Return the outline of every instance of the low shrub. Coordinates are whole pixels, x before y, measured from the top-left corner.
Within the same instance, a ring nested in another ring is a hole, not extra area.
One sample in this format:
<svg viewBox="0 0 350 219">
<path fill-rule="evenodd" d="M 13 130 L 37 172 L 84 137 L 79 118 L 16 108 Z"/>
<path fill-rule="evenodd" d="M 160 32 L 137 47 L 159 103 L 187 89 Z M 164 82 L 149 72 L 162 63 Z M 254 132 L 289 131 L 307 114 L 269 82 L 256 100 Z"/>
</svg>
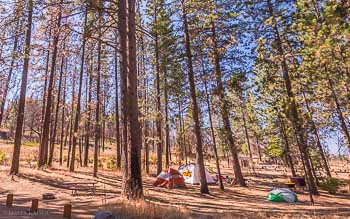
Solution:
<svg viewBox="0 0 350 219">
<path fill-rule="evenodd" d="M 1 151 L 0 152 L 0 164 L 4 164 L 2 165 L 7 164 L 8 160 L 8 158 L 7 158 L 5 153 Z"/>
<path fill-rule="evenodd" d="M 335 178 L 329 178 L 324 181 L 325 182 L 320 183 L 320 188 L 330 193 L 331 194 L 336 194 L 336 193 L 339 189 L 342 184 L 340 180 Z"/>
</svg>

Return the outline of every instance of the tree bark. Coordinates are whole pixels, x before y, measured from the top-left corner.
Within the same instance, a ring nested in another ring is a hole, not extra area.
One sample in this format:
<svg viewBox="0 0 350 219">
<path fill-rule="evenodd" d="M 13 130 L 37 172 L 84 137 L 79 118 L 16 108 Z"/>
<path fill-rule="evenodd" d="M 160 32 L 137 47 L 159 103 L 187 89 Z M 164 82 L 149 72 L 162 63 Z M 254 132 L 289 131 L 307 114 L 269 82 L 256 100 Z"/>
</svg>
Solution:
<svg viewBox="0 0 350 219">
<path fill-rule="evenodd" d="M 308 99 L 307 99 L 304 90 L 302 93 L 308 114 L 309 120 L 310 120 L 313 132 L 316 139 L 317 146 L 319 150 L 319 152 L 323 161 L 323 165 L 325 170 L 328 177 L 331 178 L 331 174 L 327 160 L 323 147 L 321 143 L 320 137 L 318 131 L 318 129 L 315 123 L 313 118 L 312 111 L 311 111 Z"/>
<path fill-rule="evenodd" d="M 128 165 L 129 161 L 128 156 L 128 119 L 127 114 L 128 110 L 127 99 L 127 82 L 128 62 L 128 58 L 127 35 L 127 9 L 126 0 L 118 0 L 118 20 L 119 18 L 118 27 L 121 54 L 120 59 L 120 74 L 121 82 L 122 114 L 122 128 L 123 132 L 122 145 L 123 154 L 122 152 L 123 168 L 123 186 L 122 191 L 125 191 L 127 182 L 126 182 L 129 176 L 129 172 Z"/>
<path fill-rule="evenodd" d="M 139 120 L 138 121 L 139 114 L 138 107 L 137 84 L 137 64 L 136 41 L 136 34 L 135 11 L 135 0 L 128 0 L 128 42 L 129 58 L 128 56 L 129 64 L 128 81 L 127 85 L 128 103 L 128 118 L 130 134 L 130 142 L 131 146 L 130 151 L 130 162 L 129 166 L 130 170 L 130 174 L 125 186 L 126 190 L 126 195 L 128 199 L 143 199 L 143 191 L 141 171 L 140 153 L 142 142 L 141 130 Z"/>
<path fill-rule="evenodd" d="M 70 167 L 70 172 L 74 172 L 75 166 L 75 154 L 77 142 L 78 134 L 79 123 L 80 117 L 81 103 L 82 85 L 83 81 L 85 57 L 86 37 L 87 36 L 83 35 L 82 49 L 81 60 L 80 70 L 79 83 L 78 93 L 76 110 L 73 131 L 72 150 L 71 154 Z M 84 10 L 86 10 L 85 15 L 84 28 L 86 28 L 87 20 L 87 9 Z"/>
<path fill-rule="evenodd" d="M 101 68 L 101 41 L 98 41 L 98 46 L 97 50 L 98 50 L 97 71 L 96 92 L 96 105 L 95 124 L 95 139 L 94 160 L 94 168 L 93 173 L 94 177 L 97 177 L 98 165 L 99 144 L 99 142 L 101 138 L 101 123 L 100 119 L 101 97 Z M 99 26 L 101 25 L 102 21 L 102 12 L 100 8 L 98 12 L 99 14 L 99 23 L 98 21 Z M 99 27 L 98 31 L 99 39 L 101 36 L 101 27 Z"/>
<path fill-rule="evenodd" d="M 159 58 L 160 60 L 159 53 L 159 37 L 157 31 L 154 37 L 155 41 L 155 52 L 156 72 L 156 101 L 157 113 L 156 118 L 157 136 L 158 138 L 156 142 L 157 148 L 157 175 L 162 172 L 162 152 L 163 146 L 162 129 L 161 123 L 162 121 L 161 110 L 161 106 L 160 85 L 160 67 Z M 154 11 L 154 22 L 157 23 L 158 11 L 158 7 L 157 2 L 156 0 Z"/>
<path fill-rule="evenodd" d="M 225 95 L 225 90 L 223 86 L 219 54 L 218 49 L 216 31 L 215 25 L 214 21 L 211 21 L 212 32 L 214 47 L 215 74 L 214 73 L 217 85 L 218 93 L 220 101 L 221 115 L 223 120 L 224 126 L 224 134 L 232 157 L 234 173 L 235 175 L 236 183 L 241 186 L 246 186 L 246 184 L 242 174 L 236 146 L 234 141 L 233 134 L 230 123 L 229 116 L 228 104 Z"/>
<path fill-rule="evenodd" d="M 21 144 L 22 134 L 24 119 L 24 114 L 26 94 L 27 86 L 27 82 L 29 66 L 30 52 L 32 28 L 33 8 L 33 0 L 28 0 L 28 17 L 26 34 L 25 45 L 25 50 L 22 76 L 20 96 L 18 108 L 16 130 L 14 142 L 14 146 L 12 162 L 10 174 L 18 174 L 19 169 L 20 155 L 20 150 Z"/>
<path fill-rule="evenodd" d="M 47 164 L 48 152 L 48 147 L 50 131 L 52 105 L 53 103 L 52 99 L 53 97 L 54 81 L 56 66 L 56 62 L 58 50 L 58 46 L 60 33 L 61 20 L 62 16 L 62 6 L 63 0 L 61 0 L 59 8 L 60 7 L 56 25 L 53 43 L 54 48 L 53 52 L 50 75 L 49 80 L 47 96 L 46 107 L 44 119 L 43 124 L 42 138 L 39 150 L 39 154 L 38 167 L 41 167 Z"/>
<path fill-rule="evenodd" d="M 289 74 L 289 71 L 284 52 L 281 39 L 272 5 L 270 0 L 267 0 L 268 5 L 268 9 L 271 17 L 273 17 L 273 25 L 276 43 L 278 52 L 281 59 L 281 66 L 284 80 L 291 110 L 291 118 L 293 125 L 294 130 L 297 137 L 298 146 L 301 154 L 301 156 L 304 162 L 305 169 L 306 179 L 308 183 L 310 193 L 315 195 L 319 194 L 317 188 L 314 177 L 312 173 L 311 166 L 309 158 L 308 146 L 304 136 L 304 130 L 302 126 L 298 111 L 294 93 L 293 93 L 291 81 Z"/>
<path fill-rule="evenodd" d="M 188 69 L 188 77 L 190 88 L 190 94 L 192 106 L 192 115 L 194 122 L 194 130 L 196 138 L 196 149 L 197 163 L 199 167 L 200 183 L 200 192 L 203 194 L 209 194 L 209 191 L 206 178 L 204 162 L 203 153 L 200 122 L 199 119 L 199 111 L 197 101 L 196 92 L 196 88 L 194 76 L 193 64 L 190 38 L 188 24 L 187 19 L 187 15 L 184 3 L 184 0 L 182 2 L 182 15 L 185 37 L 185 46 L 187 59 Z"/>
<path fill-rule="evenodd" d="M 116 82 L 115 89 L 115 101 L 116 107 L 115 111 L 116 117 L 116 141 L 117 145 L 116 160 L 118 170 L 120 167 L 121 169 L 121 151 L 120 132 L 120 125 L 119 106 L 119 96 L 118 73 L 118 53 L 116 49 L 115 54 L 115 84 Z"/>
</svg>

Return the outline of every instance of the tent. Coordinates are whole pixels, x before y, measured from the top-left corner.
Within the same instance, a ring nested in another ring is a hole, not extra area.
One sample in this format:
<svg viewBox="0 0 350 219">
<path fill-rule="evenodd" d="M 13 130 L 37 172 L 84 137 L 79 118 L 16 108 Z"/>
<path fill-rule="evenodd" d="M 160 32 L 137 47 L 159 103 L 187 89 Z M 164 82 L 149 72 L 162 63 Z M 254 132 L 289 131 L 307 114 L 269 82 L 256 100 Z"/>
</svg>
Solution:
<svg viewBox="0 0 350 219">
<path fill-rule="evenodd" d="M 185 180 L 186 183 L 193 184 L 199 184 L 200 182 L 199 164 L 190 164 L 188 165 L 184 165 L 179 167 L 179 171 L 183 176 Z M 206 168 L 205 167 L 206 179 L 208 184 L 214 184 L 216 183 L 211 176 Z"/>
<path fill-rule="evenodd" d="M 286 188 L 276 188 L 269 192 L 268 196 L 268 200 L 274 202 L 286 202 L 291 203 L 296 202 L 298 201 L 297 196 L 295 193 L 290 190 Z"/>
<path fill-rule="evenodd" d="M 164 170 L 157 176 L 157 177 L 156 181 L 152 184 L 155 186 L 159 186 L 163 187 L 174 188 L 185 187 L 184 177 L 176 170 L 172 168 L 168 168 Z"/>
</svg>

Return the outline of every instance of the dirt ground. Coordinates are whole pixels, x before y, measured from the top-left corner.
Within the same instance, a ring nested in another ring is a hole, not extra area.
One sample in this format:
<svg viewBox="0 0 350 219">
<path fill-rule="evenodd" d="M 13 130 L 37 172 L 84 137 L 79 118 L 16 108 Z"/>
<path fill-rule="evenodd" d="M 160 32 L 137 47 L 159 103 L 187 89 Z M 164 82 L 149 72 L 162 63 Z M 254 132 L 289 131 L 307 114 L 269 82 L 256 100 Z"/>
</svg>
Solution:
<svg viewBox="0 0 350 219">
<path fill-rule="evenodd" d="M 60 166 L 56 162 L 51 169 L 38 170 L 27 158 L 37 152 L 37 147 L 29 146 L 23 146 L 21 155 L 22 159 L 20 170 L 20 174 L 12 179 L 8 174 L 10 168 L 9 163 L 0 166 L 0 218 L 62 218 L 64 204 L 71 203 L 73 211 L 73 218 L 92 218 L 96 211 L 117 206 L 121 201 L 120 196 L 122 175 L 120 171 L 100 170 L 96 179 L 92 175 L 92 168 L 77 167 L 74 173 L 69 172 L 65 166 Z M 143 175 L 145 200 L 156 205 L 168 206 L 172 208 L 181 209 L 203 216 L 232 215 L 250 215 L 249 218 L 254 218 L 254 215 L 261 215 L 262 213 L 268 217 L 272 215 L 313 215 L 319 219 L 321 215 L 333 218 L 350 218 L 350 194 L 331 195 L 321 191 L 321 196 L 315 196 L 315 206 L 311 205 L 307 191 L 297 190 L 299 202 L 295 204 L 281 203 L 272 203 L 267 200 L 267 194 L 273 188 L 278 187 L 287 179 L 282 172 L 262 171 L 256 176 L 247 176 L 248 182 L 248 188 L 243 188 L 229 185 L 225 185 L 225 191 L 221 191 L 217 185 L 210 185 L 210 195 L 199 195 L 199 187 L 189 185 L 183 189 L 171 189 L 155 187 L 152 185 L 156 177 Z M 98 181 L 96 194 L 92 195 L 87 192 L 81 192 L 77 195 L 72 195 L 70 190 L 63 186 L 64 182 L 78 181 L 93 180 Z M 28 215 L 27 211 L 30 207 L 32 198 L 39 198 L 39 216 Z M 5 208 L 6 196 L 10 193 L 14 194 L 14 207 L 10 209 Z M 0 151 L 5 151 L 9 159 L 12 149 L 11 145 L 0 143 Z M 55 193 L 56 199 L 47 201 L 42 199 L 43 193 Z M 222 173 L 232 175 L 232 170 L 226 166 Z M 111 150 L 102 156 L 110 156 L 113 151 Z"/>
</svg>

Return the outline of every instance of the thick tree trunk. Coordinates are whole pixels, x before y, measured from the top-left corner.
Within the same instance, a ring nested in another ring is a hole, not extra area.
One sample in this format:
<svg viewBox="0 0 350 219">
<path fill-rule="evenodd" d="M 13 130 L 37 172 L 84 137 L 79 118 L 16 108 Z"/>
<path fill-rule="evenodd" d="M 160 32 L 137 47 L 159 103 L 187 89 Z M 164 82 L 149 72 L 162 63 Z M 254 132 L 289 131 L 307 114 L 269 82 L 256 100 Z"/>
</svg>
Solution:
<svg viewBox="0 0 350 219">
<path fill-rule="evenodd" d="M 51 116 L 52 106 L 53 102 L 52 99 L 53 97 L 54 81 L 56 66 L 56 62 L 58 50 L 58 46 L 60 33 L 61 20 L 62 16 L 62 6 L 63 0 L 61 0 L 59 8 L 60 7 L 56 25 L 53 43 L 54 49 L 53 47 L 53 52 L 50 75 L 49 80 L 47 95 L 46 107 L 43 125 L 42 138 L 39 150 L 39 154 L 38 167 L 41 167 L 47 164 L 48 146 L 50 134 Z"/>
<path fill-rule="evenodd" d="M 185 38 L 185 44 L 187 60 L 188 68 L 188 77 L 190 89 L 190 94 L 192 106 L 192 115 L 194 122 L 194 130 L 196 138 L 196 147 L 197 163 L 199 167 L 200 183 L 200 192 L 204 194 L 209 194 L 209 191 L 206 178 L 204 162 L 203 154 L 201 130 L 199 118 L 199 111 L 197 102 L 196 89 L 192 59 L 191 43 L 190 38 L 188 26 L 186 9 L 183 0 L 182 2 L 183 24 L 184 28 Z"/>
<path fill-rule="evenodd" d="M 304 130 L 300 120 L 296 102 L 294 92 L 293 94 L 292 86 L 289 74 L 287 62 L 286 61 L 281 39 L 277 25 L 277 23 L 271 2 L 270 0 L 267 0 L 268 5 L 268 9 L 271 17 L 273 17 L 273 26 L 274 30 L 277 49 L 281 59 L 281 66 L 284 80 L 291 110 L 291 118 L 293 125 L 294 130 L 298 140 L 298 145 L 301 155 L 302 159 L 304 162 L 305 172 L 309 188 L 310 194 L 319 194 L 317 188 L 314 177 L 312 173 L 311 164 L 310 165 L 309 155 L 307 143 L 304 136 Z"/>
<path fill-rule="evenodd" d="M 216 31 L 215 24 L 213 20 L 211 23 L 212 27 L 212 31 L 214 47 L 215 75 L 217 86 L 218 93 L 220 101 L 221 115 L 223 120 L 224 126 L 224 134 L 232 157 L 234 173 L 235 175 L 236 183 L 241 186 L 246 186 L 246 184 L 242 174 L 239 160 L 238 155 L 237 148 L 236 148 L 230 123 L 229 116 L 229 112 L 228 105 L 227 101 L 225 97 L 225 89 L 223 85 L 221 72 L 220 59 L 218 49 Z"/>
<path fill-rule="evenodd" d="M 128 154 L 128 119 L 127 114 L 128 110 L 127 101 L 127 83 L 128 61 L 127 35 L 127 11 L 126 0 L 118 0 L 118 20 L 119 18 L 118 27 L 119 37 L 121 54 L 120 59 L 120 69 L 121 87 L 122 109 L 122 122 L 123 120 L 122 127 L 123 133 L 122 142 L 122 146 L 123 154 L 122 152 L 123 168 L 123 186 L 122 191 L 126 191 L 125 185 L 127 184 L 127 180 L 129 176 L 128 163 L 129 163 Z"/>
<path fill-rule="evenodd" d="M 129 67 L 127 88 L 128 100 L 128 117 L 130 136 L 130 142 L 131 146 L 130 151 L 130 162 L 129 164 L 130 174 L 126 183 L 124 187 L 126 189 L 124 194 L 126 195 L 128 199 L 143 199 L 143 191 L 141 171 L 141 164 L 140 153 L 142 142 L 142 138 L 140 124 L 138 119 L 139 115 L 138 107 L 137 84 L 137 64 L 136 41 L 136 34 L 135 11 L 135 0 L 128 0 L 128 27 L 129 31 L 128 36 L 129 47 L 128 45 L 129 55 L 128 59 L 129 61 Z"/>
<path fill-rule="evenodd" d="M 20 150 L 21 144 L 22 134 L 24 119 L 24 114 L 25 104 L 27 85 L 27 81 L 29 65 L 30 54 L 31 38 L 32 31 L 33 5 L 33 0 L 28 0 L 28 17 L 26 34 L 25 45 L 25 51 L 22 76 L 20 96 L 18 108 L 16 128 L 14 143 L 14 147 L 11 167 L 10 174 L 18 174 L 19 169 L 20 155 Z"/>
</svg>

